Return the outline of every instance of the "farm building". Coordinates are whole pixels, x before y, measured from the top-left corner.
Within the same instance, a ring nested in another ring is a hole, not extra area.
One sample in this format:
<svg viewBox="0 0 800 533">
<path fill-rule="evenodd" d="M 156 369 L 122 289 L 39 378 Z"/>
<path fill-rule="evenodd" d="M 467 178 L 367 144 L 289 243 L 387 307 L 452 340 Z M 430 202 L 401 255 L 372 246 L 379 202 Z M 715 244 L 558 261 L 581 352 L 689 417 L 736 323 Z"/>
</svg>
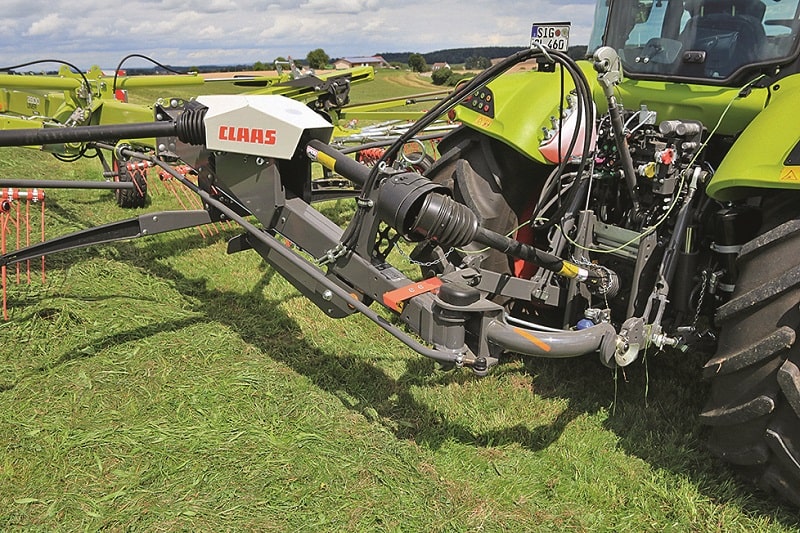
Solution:
<svg viewBox="0 0 800 533">
<path fill-rule="evenodd" d="M 371 66 L 374 68 L 391 68 L 388 62 L 381 56 L 370 56 L 368 57 L 347 57 L 338 59 L 334 63 L 334 67 L 337 69 L 345 69 L 362 66 Z"/>
</svg>

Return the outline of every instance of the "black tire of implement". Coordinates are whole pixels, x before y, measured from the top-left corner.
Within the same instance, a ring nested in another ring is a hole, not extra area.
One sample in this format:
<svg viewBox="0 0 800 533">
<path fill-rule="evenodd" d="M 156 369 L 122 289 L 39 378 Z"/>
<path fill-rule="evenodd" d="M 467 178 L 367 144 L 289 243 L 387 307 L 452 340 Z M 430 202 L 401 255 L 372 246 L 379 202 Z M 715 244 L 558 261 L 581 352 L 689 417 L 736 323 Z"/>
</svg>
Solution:
<svg viewBox="0 0 800 533">
<path fill-rule="evenodd" d="M 708 444 L 712 453 L 735 466 L 740 473 L 767 492 L 796 506 L 800 506 L 800 342 L 796 341 L 800 318 L 800 195 L 783 192 L 765 200 L 764 221 L 760 234 L 741 249 L 738 261 L 739 275 L 731 300 L 718 309 L 716 319 L 721 328 L 717 353 L 704 367 L 704 377 L 711 379 L 711 395 L 700 416 L 702 423 L 711 426 Z"/>
<path fill-rule="evenodd" d="M 133 182 L 136 187 L 129 189 L 115 189 L 115 197 L 117 205 L 122 208 L 140 208 L 145 206 L 147 194 L 147 183 L 144 175 L 140 172 L 131 173 L 124 164 L 120 164 L 115 159 L 114 164 L 114 169 L 116 173 L 115 181 L 124 183 Z"/>
</svg>

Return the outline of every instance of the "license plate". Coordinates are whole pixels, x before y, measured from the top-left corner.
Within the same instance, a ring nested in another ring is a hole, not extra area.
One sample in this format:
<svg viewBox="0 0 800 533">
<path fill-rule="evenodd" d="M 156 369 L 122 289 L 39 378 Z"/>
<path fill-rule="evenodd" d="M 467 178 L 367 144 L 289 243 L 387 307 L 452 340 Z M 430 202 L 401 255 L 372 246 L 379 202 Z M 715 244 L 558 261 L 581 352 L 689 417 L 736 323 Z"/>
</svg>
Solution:
<svg viewBox="0 0 800 533">
<path fill-rule="evenodd" d="M 570 23 L 550 23 L 536 24 L 532 24 L 531 39 L 531 47 L 540 46 L 553 50 L 567 52 L 569 45 Z"/>
</svg>

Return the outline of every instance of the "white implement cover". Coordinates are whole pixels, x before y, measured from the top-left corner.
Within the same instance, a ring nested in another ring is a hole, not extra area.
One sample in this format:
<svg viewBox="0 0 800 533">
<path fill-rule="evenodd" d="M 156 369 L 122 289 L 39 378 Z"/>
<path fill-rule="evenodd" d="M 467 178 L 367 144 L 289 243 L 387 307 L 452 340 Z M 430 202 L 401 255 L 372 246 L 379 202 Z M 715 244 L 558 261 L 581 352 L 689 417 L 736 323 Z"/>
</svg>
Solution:
<svg viewBox="0 0 800 533">
<path fill-rule="evenodd" d="M 230 152 L 281 159 L 291 159 L 304 132 L 309 131 L 309 139 L 316 139 L 328 143 L 334 127 L 320 115 L 301 102 L 279 95 L 207 95 L 198 97 L 197 101 L 208 108 L 204 121 L 206 132 L 206 145 L 209 150 Z"/>
</svg>

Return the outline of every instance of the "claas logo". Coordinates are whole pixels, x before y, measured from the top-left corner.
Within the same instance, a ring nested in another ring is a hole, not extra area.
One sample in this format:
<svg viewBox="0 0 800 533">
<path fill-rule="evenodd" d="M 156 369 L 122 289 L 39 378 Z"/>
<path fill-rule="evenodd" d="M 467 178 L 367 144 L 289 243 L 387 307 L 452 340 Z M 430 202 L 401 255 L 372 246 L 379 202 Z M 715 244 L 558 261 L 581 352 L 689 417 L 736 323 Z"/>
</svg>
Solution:
<svg viewBox="0 0 800 533">
<path fill-rule="evenodd" d="M 222 141 L 240 142 L 254 144 L 275 145 L 277 138 L 277 130 L 271 129 L 251 128 L 222 125 L 219 129 L 218 139 Z"/>
</svg>

